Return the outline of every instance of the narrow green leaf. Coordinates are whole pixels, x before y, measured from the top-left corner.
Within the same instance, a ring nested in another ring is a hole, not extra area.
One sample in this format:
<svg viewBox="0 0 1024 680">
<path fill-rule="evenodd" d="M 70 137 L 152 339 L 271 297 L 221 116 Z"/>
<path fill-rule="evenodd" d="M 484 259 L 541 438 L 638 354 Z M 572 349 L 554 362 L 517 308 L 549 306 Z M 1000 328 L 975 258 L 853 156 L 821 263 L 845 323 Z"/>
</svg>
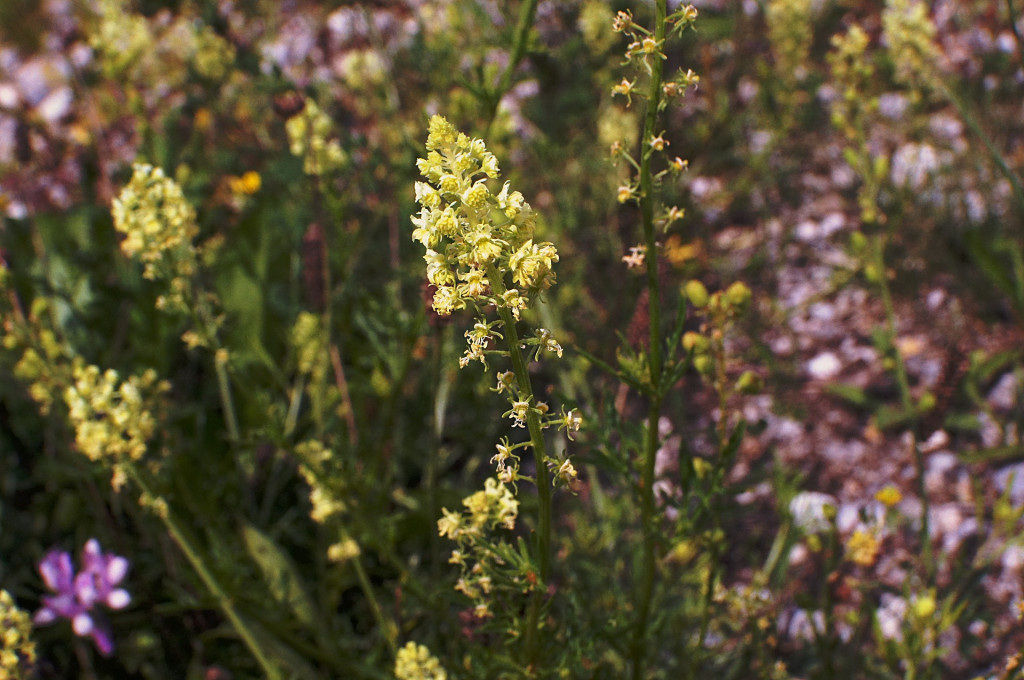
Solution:
<svg viewBox="0 0 1024 680">
<path fill-rule="evenodd" d="M 862 407 L 870 405 L 871 400 L 863 389 L 847 383 L 830 383 L 824 388 L 828 393 L 841 399 L 855 406 Z"/>
<path fill-rule="evenodd" d="M 244 524 L 242 528 L 244 542 L 249 554 L 258 566 L 270 593 L 278 604 L 288 607 L 303 624 L 312 628 L 316 622 L 315 607 L 304 586 L 293 562 L 271 538 L 252 525 Z"/>
</svg>

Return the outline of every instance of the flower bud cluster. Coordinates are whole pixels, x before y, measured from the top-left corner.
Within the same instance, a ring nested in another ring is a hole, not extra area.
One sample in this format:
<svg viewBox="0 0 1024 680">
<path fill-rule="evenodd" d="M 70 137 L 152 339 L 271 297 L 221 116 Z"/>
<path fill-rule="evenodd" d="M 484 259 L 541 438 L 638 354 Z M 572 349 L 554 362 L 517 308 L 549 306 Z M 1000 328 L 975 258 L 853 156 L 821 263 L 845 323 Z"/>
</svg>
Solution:
<svg viewBox="0 0 1024 680">
<path fill-rule="evenodd" d="M 193 72 L 203 78 L 220 82 L 226 77 L 235 61 L 236 53 L 234 46 L 195 16 L 179 15 L 168 21 L 157 18 L 151 19 L 132 11 L 129 0 L 99 0 L 92 4 L 96 10 L 92 24 L 89 28 L 89 41 L 105 74 L 112 79 L 132 84 L 155 95 L 154 83 L 158 83 L 161 92 L 183 86 Z M 157 95 L 148 99 L 153 105 L 157 104 Z"/>
<path fill-rule="evenodd" d="M 559 259 L 554 245 L 548 242 L 534 242 L 535 214 L 520 192 L 511 190 L 508 182 L 495 194 L 488 185 L 488 180 L 499 178 L 498 162 L 480 139 L 472 139 L 458 131 L 443 117 L 436 115 L 430 119 L 426 158 L 417 161 L 420 172 L 429 181 L 415 183 L 416 200 L 421 206 L 420 213 L 411 219 L 415 227 L 411 238 L 424 246 L 428 280 L 435 288 L 432 307 L 439 315 L 448 315 L 472 302 L 480 306 L 490 304 L 510 309 L 515 317 L 540 292 L 551 286 L 555 279 L 552 266 Z"/>
<path fill-rule="evenodd" d="M 344 476 L 337 473 L 333 452 L 320 441 L 311 440 L 296 445 L 295 454 L 300 462 L 299 472 L 310 487 L 311 519 L 320 524 L 326 523 L 330 518 L 340 515 L 347 509 L 347 503 L 343 500 L 344 492 L 342 487 Z"/>
<path fill-rule="evenodd" d="M 129 11 L 124 0 L 101 0 L 98 4 L 98 23 L 90 37 L 90 44 L 100 57 L 105 71 L 112 76 L 120 75 L 134 66 L 152 48 L 154 39 L 145 17 Z"/>
<path fill-rule="evenodd" d="M 156 421 L 148 407 L 148 403 L 170 388 L 166 382 L 158 380 L 155 371 L 148 370 L 140 376 L 131 376 L 123 382 L 115 370 L 102 371 L 98 366 L 77 363 L 73 369 L 73 384 L 66 389 L 64 397 L 69 411 L 69 419 L 75 431 L 76 447 L 91 460 L 110 464 L 114 471 L 113 483 L 116 489 L 124 482 L 123 464 L 140 461 L 147 450 L 147 442 L 155 433 Z"/>
<path fill-rule="evenodd" d="M 628 47 L 625 55 L 627 62 L 635 58 L 642 60 L 650 73 L 650 58 L 655 57 L 666 59 L 663 49 L 665 40 L 657 41 L 653 33 L 644 27 L 634 22 L 630 10 L 618 11 L 613 20 L 612 26 L 613 31 L 622 33 L 632 39 Z M 671 26 L 670 34 L 680 34 L 687 28 L 694 26 L 699 12 L 692 4 L 682 6 L 676 11 L 666 18 L 667 24 Z"/>
<path fill-rule="evenodd" d="M 832 118 L 835 125 L 846 133 L 849 139 L 854 134 L 848 131 L 864 113 L 877 107 L 877 102 L 869 98 L 870 86 L 875 77 L 875 71 L 868 54 L 869 38 L 866 32 L 858 25 L 854 23 L 847 32 L 833 36 L 832 41 L 833 51 L 828 54 L 828 61 L 840 96 L 833 104 Z"/>
<path fill-rule="evenodd" d="M 801 80 L 801 74 L 805 74 L 813 38 L 812 11 L 812 0 L 771 0 L 767 5 L 765 16 L 768 29 L 768 37 L 773 51 L 775 71 L 785 87 L 792 88 Z M 792 95 L 792 91 L 779 93 L 788 97 Z"/>
<path fill-rule="evenodd" d="M 916 90 L 931 88 L 936 82 L 937 75 L 936 64 L 940 61 L 941 53 L 935 42 L 936 28 L 929 17 L 927 4 L 918 0 L 887 0 L 882 16 L 883 36 L 889 47 L 895 67 L 896 79 Z"/>
<path fill-rule="evenodd" d="M 304 311 L 299 313 L 290 333 L 290 343 L 296 354 L 296 361 L 299 372 L 305 375 L 311 375 L 315 378 L 321 377 L 326 370 L 325 358 L 327 349 L 320 315 Z"/>
<path fill-rule="evenodd" d="M 518 513 L 519 503 L 509 486 L 494 478 L 487 478 L 484 489 L 474 493 L 463 500 L 464 510 L 460 513 L 443 508 L 442 516 L 437 523 L 439 535 L 457 542 L 457 547 L 452 553 L 449 562 L 460 567 L 461 575 L 456 586 L 457 590 L 476 602 L 475 611 L 478 618 L 485 618 L 491 615 L 488 604 L 492 591 L 506 580 L 495 578 L 499 569 L 509 566 L 495 554 L 495 546 L 499 544 L 489 534 L 497 529 L 514 530 Z"/>
<path fill-rule="evenodd" d="M 234 46 L 215 32 L 210 26 L 203 26 L 195 35 L 195 51 L 192 57 L 193 66 L 199 75 L 210 80 L 218 81 L 224 79 L 235 60 L 236 52 Z"/>
<path fill-rule="evenodd" d="M 305 173 L 314 176 L 322 176 L 342 168 L 347 162 L 347 156 L 342 148 L 339 140 L 331 137 L 333 125 L 329 117 L 317 105 L 312 99 L 306 99 L 303 110 L 287 120 L 286 127 L 291 154 L 303 159 Z"/>
<path fill-rule="evenodd" d="M 397 651 L 394 672 L 396 680 L 447 680 L 447 674 L 439 662 L 424 645 L 419 645 L 410 641 L 406 646 Z"/>
<path fill-rule="evenodd" d="M 885 220 L 877 205 L 878 188 L 889 172 L 887 157 L 883 155 L 872 156 L 866 141 L 868 118 L 878 107 L 878 97 L 872 94 L 875 80 L 875 70 L 867 53 L 869 42 L 868 34 L 858 25 L 854 24 L 846 33 L 837 35 L 832 38 L 833 51 L 827 56 L 839 95 L 832 105 L 832 121 L 834 126 L 843 133 L 849 145 L 844 151 L 844 158 L 861 177 L 863 181 L 858 191 L 858 200 L 863 221 L 872 222 Z"/>
<path fill-rule="evenodd" d="M 708 316 L 708 322 L 702 325 L 700 332 L 688 331 L 682 337 L 682 346 L 692 356 L 693 366 L 703 376 L 713 379 L 717 387 L 724 393 L 754 394 L 762 389 L 762 379 L 752 371 L 744 371 L 730 388 L 725 383 L 725 358 L 724 335 L 730 323 L 745 312 L 749 306 L 752 294 L 748 286 L 741 282 L 734 282 L 725 290 L 710 294 L 699 280 L 689 280 L 682 288 L 683 295 L 695 309 L 704 311 Z"/>
<path fill-rule="evenodd" d="M 518 501 L 507 486 L 500 484 L 496 478 L 488 478 L 485 482 L 485 488 L 467 497 L 462 501 L 466 509 L 462 514 L 444 508 L 442 517 L 438 521 L 438 529 L 439 535 L 461 543 L 466 540 L 482 536 L 485 531 L 501 527 L 510 530 L 514 528 L 518 512 Z"/>
<path fill-rule="evenodd" d="M 28 613 L 18 608 L 7 590 L 0 590 L 0 652 L 0 677 L 18 680 L 34 676 L 33 671 L 36 661 L 36 653 L 35 644 L 31 637 L 31 623 Z"/>
<path fill-rule="evenodd" d="M 144 278 L 170 280 L 170 293 L 158 302 L 158 306 L 181 310 L 187 309 L 187 297 L 190 287 L 189 280 L 196 270 L 196 251 L 192 243 L 198 232 L 195 213 L 178 184 L 164 175 L 163 170 L 147 164 L 134 164 L 132 178 L 112 204 L 112 214 L 116 230 L 125 236 L 120 248 L 127 256 L 139 259 L 144 263 Z"/>
<path fill-rule="evenodd" d="M 336 532 L 337 540 L 328 546 L 326 554 L 329 560 L 335 563 L 344 563 L 359 556 L 361 552 L 359 544 L 350 537 L 340 521 L 350 506 L 346 479 L 348 478 L 333 451 L 317 440 L 310 440 L 296 445 L 294 449 L 295 456 L 299 461 L 299 471 L 309 488 L 310 518 L 318 524 L 331 526 Z"/>
<path fill-rule="evenodd" d="M 48 329 L 38 329 L 37 335 L 34 339 L 38 347 L 26 346 L 20 359 L 14 367 L 14 375 L 19 379 L 29 384 L 28 390 L 31 397 L 39 406 L 43 414 L 48 413 L 54 400 L 54 394 L 59 394 L 60 377 L 54 369 L 55 364 L 67 358 L 67 349 L 58 343 L 53 332 Z M 25 338 L 19 338 L 19 334 L 9 333 L 4 336 L 4 348 L 11 349 L 27 344 Z"/>
</svg>

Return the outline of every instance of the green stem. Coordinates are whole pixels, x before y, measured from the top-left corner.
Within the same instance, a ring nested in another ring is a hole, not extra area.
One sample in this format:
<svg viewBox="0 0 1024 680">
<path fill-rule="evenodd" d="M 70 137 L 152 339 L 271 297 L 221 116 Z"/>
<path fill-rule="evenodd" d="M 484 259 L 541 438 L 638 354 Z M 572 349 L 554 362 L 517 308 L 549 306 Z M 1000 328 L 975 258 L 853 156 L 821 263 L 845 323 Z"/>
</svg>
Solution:
<svg viewBox="0 0 1024 680">
<path fill-rule="evenodd" d="M 1010 183 L 1019 209 L 1024 212 L 1024 188 L 1019 177 L 1009 166 L 1004 157 L 999 151 L 990 137 L 984 130 L 975 117 L 956 93 L 950 87 L 942 86 L 941 90 L 944 96 L 952 103 L 973 133 L 978 137 L 985 147 L 993 161 Z"/>
<path fill-rule="evenodd" d="M 397 633 L 397 626 L 385 616 L 383 610 L 380 606 L 361 560 L 361 553 L 351 560 L 361 588 L 371 608 L 372 613 L 377 624 L 385 638 L 386 643 L 393 659 L 397 656 L 398 649 L 396 641 Z M 343 541 L 354 540 L 343 530 L 340 535 Z"/>
<path fill-rule="evenodd" d="M 164 523 L 172 537 L 196 572 L 207 589 L 214 597 L 232 625 L 259 663 L 268 679 L 277 680 L 283 677 L 281 671 L 263 652 L 264 646 L 259 641 L 256 634 L 238 611 L 233 599 L 223 588 L 203 560 L 188 533 L 164 501 L 152 492 L 151 488 L 133 465 L 126 465 L 129 474 L 139 486 L 144 496 L 158 503 L 156 513 Z"/>
<path fill-rule="evenodd" d="M 515 71 L 525 55 L 530 32 L 534 23 L 537 8 L 538 0 L 526 0 L 521 8 L 515 34 L 514 42 L 508 63 L 500 78 L 497 86 L 488 99 L 488 109 L 486 113 L 486 121 L 485 138 L 489 132 L 497 113 L 498 107 L 503 96 L 511 89 L 512 81 Z"/>
<path fill-rule="evenodd" d="M 896 317 L 886 273 L 883 250 L 885 245 L 880 237 L 872 247 L 874 263 L 878 276 L 878 284 L 886 317 L 886 329 L 892 349 L 895 366 L 895 374 L 904 413 L 911 418 L 911 446 L 913 450 L 917 491 L 922 503 L 922 513 L 920 537 L 928 585 L 933 584 L 935 570 L 930 537 L 929 503 L 925 481 L 925 469 L 923 457 L 918 441 L 918 420 L 912 399 L 906 367 L 902 354 L 896 343 L 897 338 Z"/>
<path fill-rule="evenodd" d="M 643 535 L 643 550 L 637 598 L 637 619 L 632 647 L 632 678 L 638 680 L 645 678 L 646 668 L 648 626 L 655 579 L 656 511 L 653 485 L 656 455 L 659 443 L 658 428 L 663 398 L 662 374 L 663 366 L 658 258 L 654 219 L 654 201 L 651 162 L 654 151 L 649 142 L 655 136 L 662 91 L 663 62 L 660 51 L 666 36 L 667 0 L 655 0 L 654 38 L 660 50 L 651 56 L 651 77 L 641 143 L 640 202 L 646 251 L 649 332 L 648 363 L 649 379 L 652 390 L 648 410 L 641 474 L 641 519 Z"/>
<path fill-rule="evenodd" d="M 228 432 L 229 440 L 234 443 L 240 440 L 240 431 L 231 393 L 229 378 L 227 371 L 227 359 L 226 350 L 218 350 L 215 354 L 215 368 L 220 398 Z"/>
<path fill-rule="evenodd" d="M 550 573 L 551 531 L 551 482 L 547 462 L 546 447 L 539 414 L 532 409 L 528 413 L 527 422 L 536 468 L 536 485 L 538 498 L 537 555 L 539 570 L 539 586 L 533 590 L 529 607 L 525 635 L 525 645 L 528 662 L 534 669 L 538 668 L 540 614 Z M 516 328 L 516 322 L 508 308 L 499 306 L 498 313 L 502 323 L 506 341 L 521 397 L 534 405 L 534 392 Z M 499 296 L 506 291 L 500 273 L 490 264 L 487 269 L 488 279 L 495 294 Z"/>
<path fill-rule="evenodd" d="M 1021 66 L 1024 67 L 1024 41 L 1017 27 L 1017 15 L 1012 0 L 1006 0 L 1009 22 L 1012 32 L 1015 37 L 1018 47 L 1018 53 L 1021 60 Z"/>
</svg>

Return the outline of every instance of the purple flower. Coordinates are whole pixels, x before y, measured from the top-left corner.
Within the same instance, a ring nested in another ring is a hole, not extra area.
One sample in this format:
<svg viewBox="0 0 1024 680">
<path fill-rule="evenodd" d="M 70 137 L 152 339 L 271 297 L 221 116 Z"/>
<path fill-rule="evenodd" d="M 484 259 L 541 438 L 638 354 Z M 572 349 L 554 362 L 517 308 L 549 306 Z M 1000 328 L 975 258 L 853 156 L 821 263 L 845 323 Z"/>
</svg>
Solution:
<svg viewBox="0 0 1024 680">
<path fill-rule="evenodd" d="M 91 637 L 101 653 L 106 656 L 113 651 L 113 642 L 109 629 L 98 619 L 98 614 L 93 610 L 99 602 L 111 609 L 122 609 L 132 601 L 127 590 L 115 587 L 125 578 L 129 565 L 128 560 L 112 553 L 103 553 L 97 539 L 90 539 L 84 546 L 82 556 L 82 571 L 76 575 L 69 552 L 56 550 L 50 551 L 39 564 L 39 571 L 48 588 L 56 594 L 42 597 L 43 607 L 35 613 L 33 620 L 36 625 L 47 625 L 61 618 L 68 618 L 76 635 Z"/>
</svg>

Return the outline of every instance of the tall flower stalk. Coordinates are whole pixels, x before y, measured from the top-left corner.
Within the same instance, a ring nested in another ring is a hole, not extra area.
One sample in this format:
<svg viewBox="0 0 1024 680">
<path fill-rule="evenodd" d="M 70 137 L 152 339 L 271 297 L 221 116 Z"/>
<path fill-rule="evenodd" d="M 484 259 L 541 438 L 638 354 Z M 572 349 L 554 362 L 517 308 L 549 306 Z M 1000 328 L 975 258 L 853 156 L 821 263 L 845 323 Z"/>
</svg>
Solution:
<svg viewBox="0 0 1024 680">
<path fill-rule="evenodd" d="M 666 393 L 674 382 L 668 373 L 675 373 L 675 361 L 666 362 L 662 320 L 662 301 L 659 278 L 657 226 L 666 227 L 683 214 L 677 207 L 665 208 L 660 202 L 658 189 L 663 178 L 684 171 L 688 163 L 677 157 L 669 161 L 664 158 L 669 144 L 660 130 L 660 116 L 670 99 L 682 96 L 689 86 L 696 86 L 700 79 L 691 70 L 681 71 L 667 82 L 664 77 L 665 45 L 669 36 L 693 25 L 698 12 L 691 5 L 683 6 L 669 17 L 666 0 L 655 0 L 653 30 L 639 26 L 628 11 L 619 11 L 614 22 L 614 29 L 633 39 L 627 48 L 626 60 L 637 69 L 637 78 L 631 81 L 626 79 L 613 88 L 613 94 L 626 96 L 631 104 L 634 95 L 646 101 L 639 159 L 635 159 L 620 145 L 613 147 L 613 153 L 627 161 L 635 171 L 635 179 L 619 189 L 618 200 L 623 203 L 634 199 L 640 206 L 643 246 L 634 250 L 643 253 L 646 266 L 648 333 L 646 353 L 646 378 L 641 386 L 649 402 L 640 463 L 640 504 L 643 544 L 636 594 L 636 617 L 631 648 L 633 678 L 643 678 L 646 670 L 647 643 L 656 573 L 656 544 L 659 531 L 654 489 L 656 456 L 659 445 L 658 425 Z M 665 168 L 657 172 L 654 167 L 659 160 Z M 636 84 L 646 79 L 646 86 Z M 667 362 L 672 370 L 666 372 Z"/>
<path fill-rule="evenodd" d="M 430 121 L 425 157 L 417 165 L 428 182 L 417 182 L 415 189 L 421 212 L 413 217 L 413 238 L 426 248 L 427 279 L 434 288 L 432 307 L 440 316 L 461 310 L 473 309 L 477 316 L 473 328 L 465 333 L 467 348 L 459 363 L 462 368 L 477 360 L 488 369 L 488 358 L 507 357 L 512 369 L 498 373 L 495 391 L 508 397 L 510 408 L 505 414 L 513 427 L 527 430 L 528 440 L 515 443 L 503 438 L 491 460 L 496 466 L 496 477 L 488 480 L 484 490 L 464 499 L 465 512 L 461 514 L 444 509 L 438 532 L 459 544 L 450 561 L 463 569 L 457 588 L 476 602 L 475 615 L 483 620 L 496 614 L 489 605 L 496 595 L 530 591 L 526 620 L 519 631 L 526 666 L 537 669 L 541 658 L 539 631 L 545 595 L 551 574 L 552 484 L 573 484 L 576 473 L 569 459 L 559 460 L 548 455 L 543 430 L 554 425 L 574 432 L 582 423 L 575 411 L 550 414 L 548 405 L 537 399 L 527 363 L 545 353 L 563 354 L 561 347 L 546 329 L 538 328 L 521 335 L 519 327 L 521 313 L 556 281 L 552 268 L 559 258 L 553 243 L 535 241 L 536 216 L 519 191 L 512 191 L 507 181 L 497 192 L 491 182 L 500 176 L 497 161 L 480 139 L 471 139 L 437 114 Z M 537 490 L 536 552 L 513 554 L 510 545 L 491 534 L 514 528 L 518 510 L 515 494 L 519 480 L 533 482 Z M 520 474 L 520 450 L 532 448 L 535 477 Z M 488 319 L 488 308 L 495 307 L 498 320 Z M 499 339 L 506 349 L 496 350 Z"/>
</svg>

